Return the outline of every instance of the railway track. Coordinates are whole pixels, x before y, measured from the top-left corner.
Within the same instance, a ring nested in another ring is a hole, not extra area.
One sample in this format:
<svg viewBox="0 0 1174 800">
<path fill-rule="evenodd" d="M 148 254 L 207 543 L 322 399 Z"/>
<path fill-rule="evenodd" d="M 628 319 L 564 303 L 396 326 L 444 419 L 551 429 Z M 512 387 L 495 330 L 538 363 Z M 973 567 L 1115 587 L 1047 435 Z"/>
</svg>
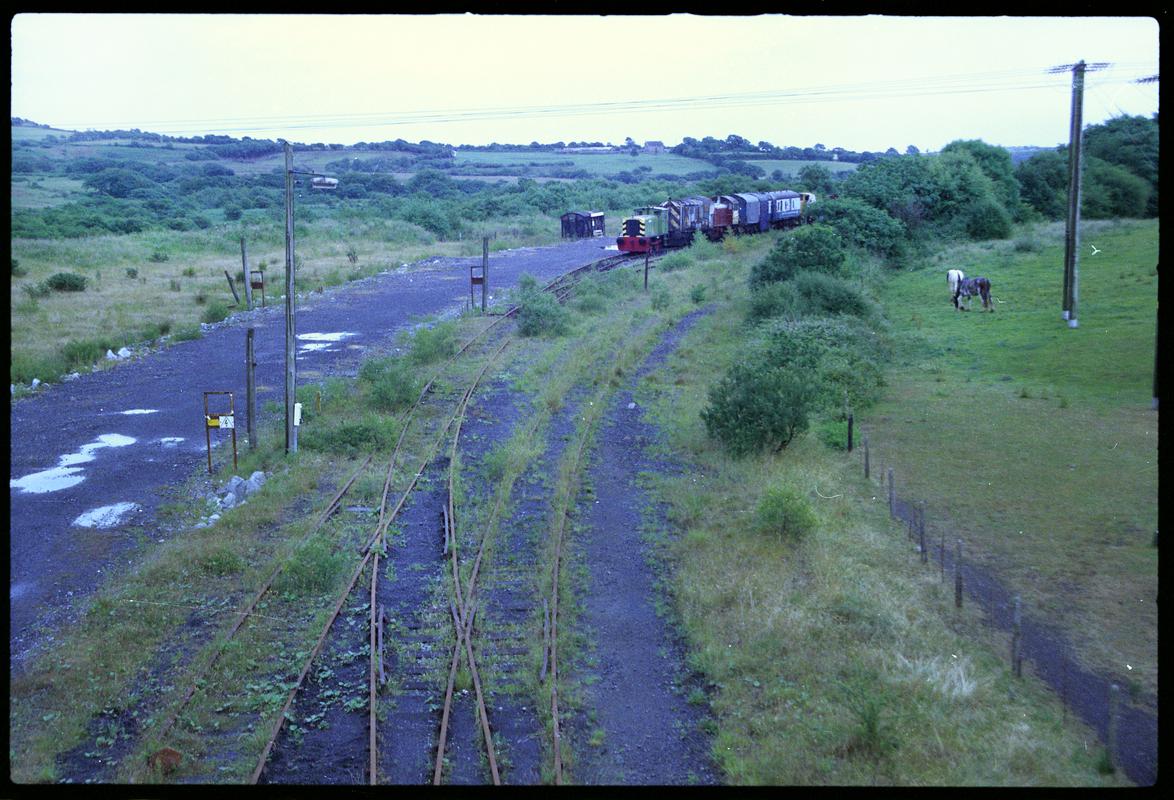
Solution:
<svg viewBox="0 0 1174 800">
<path fill-rule="evenodd" d="M 291 712 L 350 597 L 366 608 L 367 691 L 366 782 L 423 782 L 408 762 L 437 728 L 430 779 L 437 785 L 445 779 L 446 752 L 451 748 L 458 672 L 467 675 L 472 684 L 479 730 L 475 735 L 489 769 L 486 782 L 501 783 L 486 695 L 478 663 L 475 625 L 482 608 L 478 584 L 489 535 L 507 494 L 498 493 L 493 509 L 469 549 L 477 548 L 475 558 L 463 562 L 454 484 L 461 427 L 471 398 L 485 373 L 509 343 L 508 338 L 499 346 L 489 340 L 488 333 L 516 314 L 516 306 L 483 328 L 443 365 L 422 390 L 406 419 L 388 466 L 375 530 L 360 551 L 362 556 L 319 635 L 272 726 L 251 780 L 261 782 L 288 720 L 300 717 Z M 447 477 L 431 553 L 425 536 L 415 545 L 406 534 L 402 546 L 388 539 L 388 531 L 415 494 L 421 498 L 416 523 L 427 525 L 428 509 L 437 501 L 435 490 L 420 491 L 419 482 L 444 469 Z M 403 440 L 412 424 L 429 417 L 432 445 L 393 508 L 387 506 Z M 486 362 L 455 403 L 453 411 L 438 415 L 436 409 L 453 402 L 453 393 L 435 391 L 437 378 L 447 365 L 462 357 L 481 357 Z M 628 255 L 616 255 L 568 272 L 543 287 L 563 301 L 584 276 L 634 260 Z M 437 555 L 445 559 L 447 609 L 436 601 L 437 587 L 420 580 L 415 590 L 404 591 L 402 576 L 427 573 L 437 567 Z M 437 709 L 432 692 L 443 643 L 451 648 L 443 704 Z M 550 615 L 551 686 L 556 683 L 557 590 Z M 450 442 L 447 465 L 436 458 L 444 441 Z M 356 592 L 360 576 L 369 573 L 369 584 Z M 450 637 L 442 637 L 441 616 L 451 629 Z M 380 565 L 388 565 L 398 580 L 393 582 Z M 557 721 L 557 690 L 552 701 Z M 556 768 L 556 781 L 561 783 L 561 767 Z M 559 760 L 556 722 L 556 765 Z"/>
</svg>

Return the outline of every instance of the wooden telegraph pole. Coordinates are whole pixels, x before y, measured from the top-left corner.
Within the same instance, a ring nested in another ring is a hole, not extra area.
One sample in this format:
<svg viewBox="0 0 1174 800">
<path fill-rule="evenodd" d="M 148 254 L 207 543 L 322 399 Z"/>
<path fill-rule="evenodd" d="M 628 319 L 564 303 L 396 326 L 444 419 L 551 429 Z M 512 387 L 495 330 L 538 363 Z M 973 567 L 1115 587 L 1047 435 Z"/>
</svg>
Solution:
<svg viewBox="0 0 1174 800">
<path fill-rule="evenodd" d="M 294 210 L 292 156 L 292 147 L 288 141 L 283 141 L 285 164 L 285 220 L 286 224 L 285 239 L 285 438 L 285 449 L 287 453 L 297 453 L 297 447 L 294 426 L 294 407 L 296 391 L 296 360 L 294 303 L 295 299 L 295 288 L 294 229 L 293 216 Z"/>
<path fill-rule="evenodd" d="M 1072 100 L 1070 126 L 1068 207 L 1066 229 L 1062 319 L 1067 320 L 1069 328 L 1078 328 L 1077 316 L 1080 236 L 1079 232 L 1082 170 L 1082 117 L 1084 78 L 1086 72 L 1102 69 L 1110 65 L 1106 63 L 1087 64 L 1083 61 L 1074 64 L 1053 67 L 1049 72 L 1055 73 L 1072 70 Z"/>
</svg>

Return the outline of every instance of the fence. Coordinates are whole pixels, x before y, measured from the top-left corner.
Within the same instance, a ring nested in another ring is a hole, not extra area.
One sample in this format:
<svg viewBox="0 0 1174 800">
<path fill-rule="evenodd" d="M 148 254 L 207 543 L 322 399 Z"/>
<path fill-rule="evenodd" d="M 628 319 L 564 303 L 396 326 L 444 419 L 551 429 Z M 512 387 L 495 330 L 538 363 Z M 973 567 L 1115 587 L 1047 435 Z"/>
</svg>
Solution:
<svg viewBox="0 0 1174 800">
<path fill-rule="evenodd" d="M 1113 769 L 1122 769 L 1131 780 L 1141 784 L 1154 784 L 1157 773 L 1157 719 L 1142 708 L 1122 707 L 1119 683 L 1081 667 L 1070 644 L 1058 633 L 1025 617 L 1020 596 L 1011 594 L 993 575 L 964 559 L 964 541 L 948 538 L 949 521 L 945 519 L 932 530 L 927 530 L 926 501 L 903 498 L 897 492 L 893 467 L 881 472 L 875 469 L 875 454 L 870 453 L 869 438 L 865 434 L 860 444 L 865 479 L 871 480 L 874 469 L 880 476 L 880 484 L 887 490 L 890 518 L 902 522 L 919 560 L 929 568 L 932 557 L 944 583 L 949 575 L 954 584 L 954 607 L 961 608 L 966 594 L 982 609 L 993 627 L 1009 632 L 1008 662 L 1013 674 L 1021 678 L 1024 659 L 1031 662 L 1037 675 L 1059 693 L 1067 714 L 1069 706 L 1098 733 L 1106 745 L 1107 756 Z"/>
</svg>

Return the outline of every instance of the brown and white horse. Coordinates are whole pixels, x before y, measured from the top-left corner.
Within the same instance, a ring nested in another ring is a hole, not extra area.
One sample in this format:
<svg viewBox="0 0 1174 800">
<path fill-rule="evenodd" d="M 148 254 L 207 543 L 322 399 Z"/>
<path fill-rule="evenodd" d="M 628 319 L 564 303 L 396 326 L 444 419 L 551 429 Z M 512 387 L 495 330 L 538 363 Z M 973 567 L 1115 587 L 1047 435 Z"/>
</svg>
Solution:
<svg viewBox="0 0 1174 800">
<path fill-rule="evenodd" d="M 991 304 L 990 283 L 988 279 L 982 276 L 974 278 L 963 278 L 958 285 L 953 296 L 953 302 L 957 310 L 969 310 L 969 299 L 976 295 L 981 297 L 984 310 L 994 310 Z M 960 306 L 959 302 L 960 298 L 966 301 L 966 307 Z"/>
</svg>

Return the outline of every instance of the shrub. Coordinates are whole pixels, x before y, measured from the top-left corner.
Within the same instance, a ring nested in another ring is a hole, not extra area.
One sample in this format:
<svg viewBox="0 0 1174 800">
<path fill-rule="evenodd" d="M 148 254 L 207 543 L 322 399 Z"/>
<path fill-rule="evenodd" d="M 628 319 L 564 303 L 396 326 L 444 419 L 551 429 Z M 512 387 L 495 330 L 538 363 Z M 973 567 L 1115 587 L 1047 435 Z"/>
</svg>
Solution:
<svg viewBox="0 0 1174 800">
<path fill-rule="evenodd" d="M 11 277 L 22 277 L 27 275 L 27 270 L 19 266 L 19 261 L 15 258 L 11 258 Z"/>
<path fill-rule="evenodd" d="M 667 309 L 671 303 L 671 296 L 669 290 L 661 285 L 652 290 L 650 303 L 652 309 L 659 312 Z"/>
<path fill-rule="evenodd" d="M 700 304 L 704 302 L 706 298 L 706 286 L 702 284 L 696 284 L 691 288 L 690 297 L 691 301 L 696 304 Z"/>
<path fill-rule="evenodd" d="M 844 419 L 831 419 L 822 421 L 814 428 L 814 432 L 822 443 L 830 449 L 837 450 L 847 450 L 847 418 Z"/>
<path fill-rule="evenodd" d="M 49 294 L 50 290 L 45 282 L 31 284 L 26 284 L 21 287 L 31 301 L 35 302 L 37 298 L 45 297 Z"/>
<path fill-rule="evenodd" d="M 751 292 L 748 319 L 753 323 L 776 317 L 785 317 L 789 319 L 795 319 L 803 315 L 804 300 L 792 282 L 779 282 L 766 284 Z"/>
<path fill-rule="evenodd" d="M 84 291 L 88 280 L 83 276 L 72 273 L 56 273 L 45 281 L 45 286 L 51 290 L 65 292 L 79 292 Z"/>
<path fill-rule="evenodd" d="M 656 265 L 657 269 L 664 272 L 672 272 L 688 268 L 693 262 L 691 255 L 685 252 L 675 252 L 660 259 Z"/>
<path fill-rule="evenodd" d="M 855 198 L 845 198 L 833 200 L 822 200 L 813 206 L 812 216 L 818 222 L 829 224 L 849 243 L 884 256 L 894 255 L 900 249 L 905 233 L 904 225 L 883 211 Z"/>
<path fill-rule="evenodd" d="M 70 369 L 89 366 L 102 359 L 106 352 L 113 349 L 113 345 L 110 341 L 103 339 L 92 339 L 88 340 L 71 340 L 61 347 L 61 354 Z"/>
<path fill-rule="evenodd" d="M 189 325 L 181 326 L 177 328 L 172 336 L 172 341 L 177 342 L 188 341 L 201 338 L 202 333 L 198 325 L 190 324 Z"/>
<path fill-rule="evenodd" d="M 972 203 L 965 215 L 965 229 L 967 234 L 972 240 L 1005 239 L 1011 235 L 1012 221 L 1010 216 L 1003 206 L 993 199 L 989 198 L 979 198 Z"/>
<path fill-rule="evenodd" d="M 154 263 L 162 263 L 169 260 L 169 254 L 157 250 L 152 252 L 148 260 Z M 194 276 L 194 269 L 192 273 Z"/>
<path fill-rule="evenodd" d="M 802 272 L 791 281 L 804 302 L 803 311 L 812 314 L 868 316 L 871 310 L 867 301 L 860 291 L 843 280 L 826 274 L 814 272 Z"/>
<path fill-rule="evenodd" d="M 397 433 L 393 419 L 368 412 L 360 420 L 344 422 L 329 428 L 329 421 L 323 419 L 321 424 L 303 426 L 299 435 L 306 449 L 345 455 L 354 455 L 387 449 L 394 443 L 394 438 Z"/>
<path fill-rule="evenodd" d="M 132 267 L 130 268 L 126 268 L 126 277 L 132 280 L 138 278 L 138 270 Z"/>
<path fill-rule="evenodd" d="M 879 364 L 883 359 L 883 349 L 874 332 L 858 319 L 853 317 L 793 319 L 773 320 L 762 327 L 759 346 L 764 354 L 759 358 L 772 367 L 807 375 L 814 386 L 813 408 L 839 410 L 846 400 L 854 408 L 865 408 L 877 400 L 884 382 Z"/>
<path fill-rule="evenodd" d="M 428 327 L 420 327 L 414 333 L 411 340 L 410 358 L 415 364 L 424 365 L 451 356 L 455 350 L 456 338 L 456 322 L 448 321 Z"/>
<path fill-rule="evenodd" d="M 420 386 L 409 365 L 401 359 L 393 358 L 370 359 L 361 366 L 359 373 L 359 381 L 365 387 L 369 403 L 378 411 L 393 412 L 411 405 L 418 395 Z"/>
<path fill-rule="evenodd" d="M 766 492 L 757 506 L 753 520 L 753 528 L 756 533 L 775 536 L 785 540 L 800 541 L 814 530 L 818 522 L 817 516 L 804 496 L 790 487 L 782 486 L 772 486 Z"/>
<path fill-rule="evenodd" d="M 815 224 L 802 227 L 778 240 L 767 257 L 752 267 L 750 282 L 753 289 L 765 284 L 789 279 L 801 270 L 816 271 L 834 275 L 840 272 L 846 258 L 841 237 L 831 226 Z"/>
<path fill-rule="evenodd" d="M 515 301 L 519 308 L 517 315 L 519 333 L 523 336 L 528 337 L 543 335 L 556 336 L 564 334 L 569 328 L 568 311 L 556 301 L 554 296 L 541 290 L 537 285 L 536 278 L 524 273 L 519 280 L 518 288 L 515 294 Z"/>
<path fill-rule="evenodd" d="M 803 372 L 779 368 L 748 359 L 734 364 L 720 382 L 709 391 L 709 404 L 701 413 L 708 434 L 719 441 L 735 457 L 742 457 L 766 447 L 779 452 L 790 443 L 796 434 L 806 429 L 809 415 L 818 389 Z"/>
<path fill-rule="evenodd" d="M 195 277 L 196 272 L 194 267 L 186 267 L 181 274 L 185 277 Z"/>
<path fill-rule="evenodd" d="M 274 588 L 281 593 L 288 593 L 303 596 L 315 596 L 323 594 L 330 590 L 338 576 L 346 565 L 347 553 L 341 550 L 336 552 L 332 543 L 324 536 L 319 535 L 314 537 L 297 551 L 286 564 L 284 569 L 274 583 Z"/>
<path fill-rule="evenodd" d="M 224 320 L 229 314 L 229 308 L 221 301 L 217 300 L 210 303 L 205 309 L 200 320 L 207 324 L 213 324 Z"/>
</svg>

